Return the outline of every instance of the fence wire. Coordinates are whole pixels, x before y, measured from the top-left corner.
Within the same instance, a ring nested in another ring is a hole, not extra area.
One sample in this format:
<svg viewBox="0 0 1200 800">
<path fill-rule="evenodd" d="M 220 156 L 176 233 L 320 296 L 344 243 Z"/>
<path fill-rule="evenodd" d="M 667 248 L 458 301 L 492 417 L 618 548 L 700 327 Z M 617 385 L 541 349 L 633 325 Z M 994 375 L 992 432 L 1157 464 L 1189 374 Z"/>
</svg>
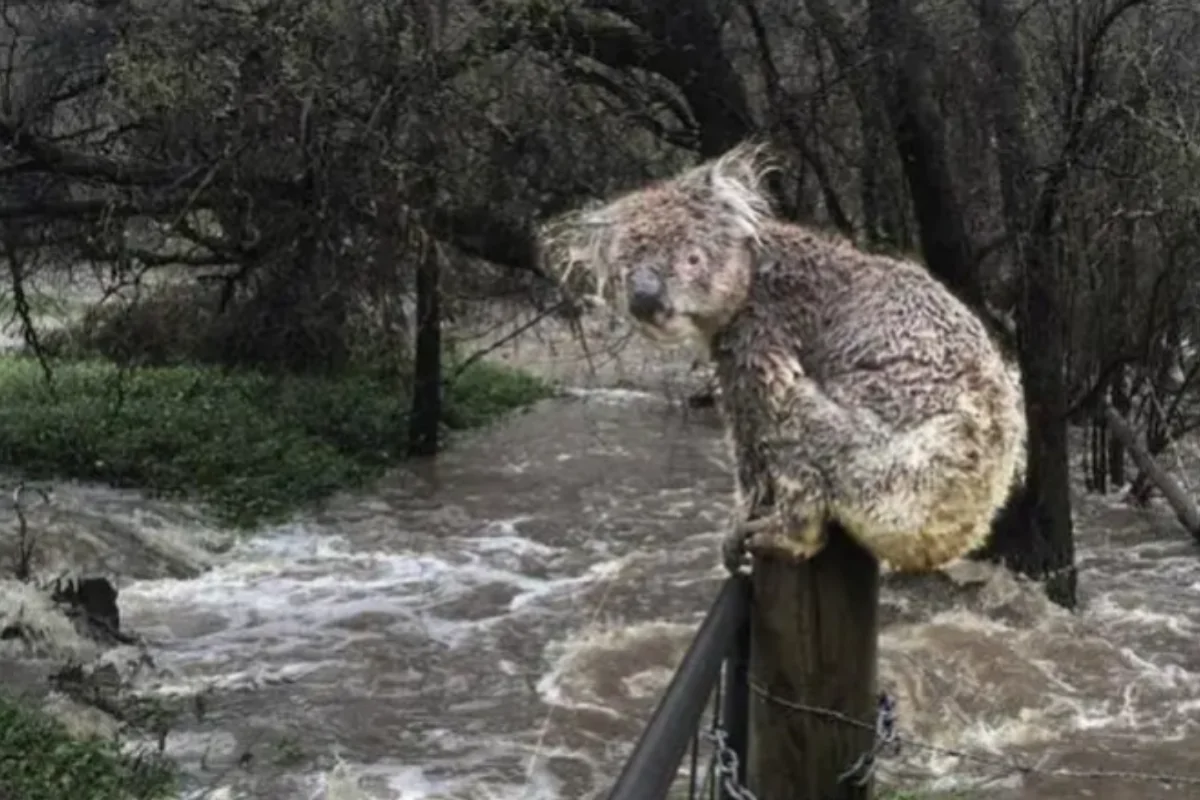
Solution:
<svg viewBox="0 0 1200 800">
<path fill-rule="evenodd" d="M 877 759 L 900 759 L 906 750 L 927 752 L 968 762 L 1000 772 L 984 782 L 991 783 L 1013 776 L 1027 777 L 1034 776 L 1080 780 L 1114 780 L 1200 787 L 1200 775 L 1187 775 L 1178 773 L 1128 770 L 1088 770 L 1044 766 L 1014 757 L 972 752 L 965 749 L 932 744 L 902 732 L 898 725 L 895 700 L 887 695 L 881 695 L 879 715 L 874 723 L 856 719 L 835 710 L 807 705 L 776 696 L 760 683 L 751 679 L 749 686 L 752 693 L 770 703 L 793 712 L 811 715 L 842 724 L 875 732 L 875 745 L 862 754 L 856 764 L 861 769 L 873 769 Z"/>
</svg>

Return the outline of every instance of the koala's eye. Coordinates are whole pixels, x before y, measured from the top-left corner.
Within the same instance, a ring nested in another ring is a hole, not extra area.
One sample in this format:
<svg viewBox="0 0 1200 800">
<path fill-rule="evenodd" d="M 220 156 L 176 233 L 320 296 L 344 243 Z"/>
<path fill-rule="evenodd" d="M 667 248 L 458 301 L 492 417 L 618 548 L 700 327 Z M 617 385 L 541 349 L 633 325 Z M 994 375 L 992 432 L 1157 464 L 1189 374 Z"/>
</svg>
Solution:
<svg viewBox="0 0 1200 800">
<path fill-rule="evenodd" d="M 687 256 L 686 263 L 690 266 L 695 267 L 700 265 L 702 261 L 702 257 L 697 252 L 692 252 Z"/>
</svg>

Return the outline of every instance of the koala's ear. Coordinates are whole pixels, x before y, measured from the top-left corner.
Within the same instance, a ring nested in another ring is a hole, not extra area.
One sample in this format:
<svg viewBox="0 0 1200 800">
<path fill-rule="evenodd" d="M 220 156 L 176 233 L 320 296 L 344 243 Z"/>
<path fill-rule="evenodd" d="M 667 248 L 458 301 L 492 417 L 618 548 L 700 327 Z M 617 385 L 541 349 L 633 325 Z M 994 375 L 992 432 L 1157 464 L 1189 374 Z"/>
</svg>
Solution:
<svg viewBox="0 0 1200 800">
<path fill-rule="evenodd" d="M 741 143 L 710 163 L 709 177 L 710 185 L 716 187 L 729 183 L 739 184 L 745 190 L 758 192 L 765 177 L 774 167 L 768 145 L 764 143 L 751 141 Z"/>
<path fill-rule="evenodd" d="M 746 142 L 699 168 L 705 187 L 714 201 L 722 207 L 737 227 L 750 237 L 756 237 L 763 220 L 772 214 L 771 204 L 763 186 L 765 177 L 777 168 L 765 143 Z"/>
<path fill-rule="evenodd" d="M 559 281 L 560 286 L 575 297 L 601 292 L 608 279 L 609 266 L 606 257 L 612 244 L 617 220 L 609 207 L 599 206 L 565 213 L 542 224 L 538 232 L 541 267 Z"/>
</svg>

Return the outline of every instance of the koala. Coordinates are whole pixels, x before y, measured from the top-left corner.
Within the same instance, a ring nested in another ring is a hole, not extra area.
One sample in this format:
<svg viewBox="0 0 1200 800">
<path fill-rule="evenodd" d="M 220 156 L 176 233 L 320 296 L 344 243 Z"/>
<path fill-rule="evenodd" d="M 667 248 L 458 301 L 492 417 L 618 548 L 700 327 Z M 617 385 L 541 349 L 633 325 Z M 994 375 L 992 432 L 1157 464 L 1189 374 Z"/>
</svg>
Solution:
<svg viewBox="0 0 1200 800">
<path fill-rule="evenodd" d="M 932 571 L 985 542 L 992 520 L 1025 471 L 1026 422 L 1020 372 L 1005 361 L 980 319 L 918 262 L 860 251 L 846 239 L 775 218 L 762 181 L 774 167 L 764 146 L 747 143 L 696 167 L 556 222 L 547 252 L 569 252 L 571 263 L 558 269 L 561 275 L 583 266 L 603 300 L 623 313 L 646 338 L 663 343 L 694 342 L 713 362 L 735 468 L 735 520 L 723 542 L 723 560 L 732 571 L 744 568 L 747 554 L 768 558 L 807 559 L 822 551 L 830 522 L 838 525 L 879 560 L 900 572 Z"/>
</svg>

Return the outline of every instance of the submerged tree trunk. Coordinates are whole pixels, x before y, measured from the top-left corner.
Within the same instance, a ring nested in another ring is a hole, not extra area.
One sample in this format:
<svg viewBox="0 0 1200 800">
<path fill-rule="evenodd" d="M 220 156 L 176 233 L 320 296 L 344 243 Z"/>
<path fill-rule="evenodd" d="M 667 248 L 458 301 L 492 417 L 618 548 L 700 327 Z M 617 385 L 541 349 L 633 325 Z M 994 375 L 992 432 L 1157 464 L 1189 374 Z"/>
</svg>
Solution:
<svg viewBox="0 0 1200 800">
<path fill-rule="evenodd" d="M 1001 191 L 1006 225 L 1022 272 L 1022 287 L 1017 307 L 1018 356 L 1023 378 L 1029 436 L 1027 480 L 999 516 L 984 556 L 1003 561 L 1012 569 L 1046 582 L 1047 596 L 1063 606 L 1074 607 L 1076 600 L 1076 578 L 1070 494 L 1064 365 L 1066 345 L 1060 302 L 1062 296 L 1059 258 L 1051 236 L 1058 195 L 1066 176 L 1067 159 L 1056 165 L 1035 196 L 1029 172 L 1034 163 L 1022 120 L 1020 98 L 1023 65 L 1015 40 L 1015 17 L 1007 0 L 993 0 L 976 4 L 981 26 L 988 43 L 994 131 L 997 144 Z"/>
<path fill-rule="evenodd" d="M 1137 288 L 1138 255 L 1135 243 L 1136 223 L 1134 219 L 1124 219 L 1122 223 L 1122 235 L 1118 256 L 1116 291 L 1109 291 L 1110 314 L 1116 332 L 1116 340 L 1111 347 L 1110 357 L 1120 358 L 1133 348 L 1135 340 L 1134 323 L 1128 310 L 1129 298 L 1136 296 Z M 1132 408 L 1127 378 L 1127 367 L 1122 363 L 1118 363 L 1111 376 L 1108 388 L 1108 396 L 1114 410 L 1124 419 L 1128 419 Z M 1124 444 L 1119 436 L 1110 435 L 1108 459 L 1109 475 L 1113 486 L 1120 487 L 1126 483 Z M 1129 168 L 1136 168 L 1137 148 L 1130 144 L 1128 156 Z"/>
<path fill-rule="evenodd" d="M 1050 237 L 1060 177 L 1039 200 L 1036 231 L 1031 232 L 1029 211 L 1032 194 L 1027 171 L 1031 163 L 1020 114 L 1019 93 L 1022 72 L 1008 9 L 997 2 L 981 4 L 980 16 L 991 39 L 994 123 L 998 145 L 1006 227 L 1015 242 L 1024 280 L 1017 311 L 1019 363 L 1023 374 L 1029 432 L 1027 484 L 1016 492 L 997 520 L 990 544 L 977 555 L 1002 561 L 1014 570 L 1045 581 L 1049 597 L 1069 608 L 1075 604 L 1074 552 L 1070 502 L 1066 420 L 1066 391 L 1062 369 L 1067 348 L 1058 303 L 1057 261 Z M 929 59 L 928 37 L 908 0 L 870 0 L 871 37 L 883 57 L 878 60 L 892 122 L 919 223 L 927 266 L 989 323 L 962 207 L 953 188 L 945 151 L 945 131 L 934 105 L 924 59 Z M 989 325 L 1002 341 L 1002 333 Z"/>
<path fill-rule="evenodd" d="M 416 272 L 416 327 L 414 368 L 412 382 L 412 404 L 409 425 L 408 453 L 413 456 L 434 456 L 439 450 L 439 429 L 442 413 L 441 313 L 440 304 L 440 261 L 437 247 L 431 238 L 422 233 Z"/>
<path fill-rule="evenodd" d="M 1038 257 L 1026 260 L 1026 287 L 1018 316 L 1018 343 L 1020 364 L 1023 375 L 1029 436 L 1027 478 L 1024 486 L 1019 488 L 998 518 L 988 547 L 982 552 L 985 557 L 1002 561 L 1011 569 L 1046 582 L 1047 595 L 1055 602 L 1072 609 L 1076 601 L 1076 573 L 1074 563 L 1073 525 L 1070 499 L 1065 380 L 1061 370 L 1065 343 L 1049 277 L 1030 277 L 1029 272 L 1046 267 Z"/>
</svg>

